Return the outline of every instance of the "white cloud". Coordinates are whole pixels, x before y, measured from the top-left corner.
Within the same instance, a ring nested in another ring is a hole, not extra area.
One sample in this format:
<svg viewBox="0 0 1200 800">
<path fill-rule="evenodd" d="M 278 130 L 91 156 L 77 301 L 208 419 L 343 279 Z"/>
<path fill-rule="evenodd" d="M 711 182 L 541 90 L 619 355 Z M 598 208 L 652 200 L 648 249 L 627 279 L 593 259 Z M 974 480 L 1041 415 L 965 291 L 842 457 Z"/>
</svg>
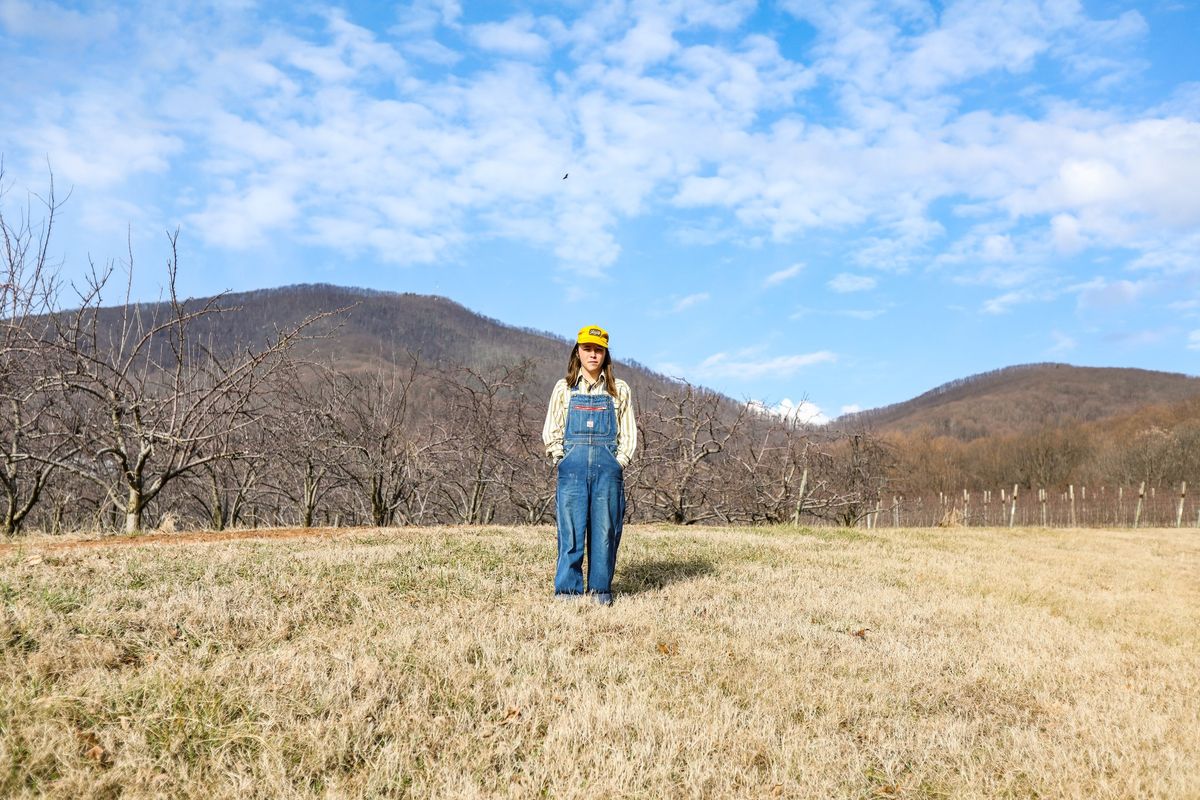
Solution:
<svg viewBox="0 0 1200 800">
<path fill-rule="evenodd" d="M 48 159 L 55 172 L 64 182 L 101 190 L 110 189 L 141 173 L 163 173 L 168 169 L 172 158 L 183 150 L 184 144 L 181 138 L 139 106 L 139 99 L 134 92 L 124 96 L 102 97 L 88 96 L 60 109 L 24 135 L 37 142 L 37 154 L 32 160 L 44 162 Z"/>
<path fill-rule="evenodd" d="M 1056 250 L 1060 253 L 1066 255 L 1072 255 L 1078 252 L 1086 246 L 1086 239 L 1081 233 L 1079 220 L 1071 214 L 1062 213 L 1054 216 L 1051 220 L 1052 239 Z"/>
<path fill-rule="evenodd" d="M 674 301 L 671 311 L 676 312 L 680 312 L 698 304 L 705 302 L 709 299 L 710 295 L 706 292 L 701 292 L 688 295 Z"/>
<path fill-rule="evenodd" d="M 620 41 L 610 46 L 607 52 L 610 57 L 622 62 L 631 69 L 637 72 L 670 56 L 679 46 L 673 36 L 671 21 L 659 15 L 647 15 L 638 20 Z"/>
<path fill-rule="evenodd" d="M 891 306 L 890 304 L 882 308 L 866 309 L 843 309 L 799 307 L 790 315 L 788 319 L 798 320 L 815 315 L 839 317 L 844 317 L 852 319 L 867 321 L 877 318 L 887 313 Z"/>
<path fill-rule="evenodd" d="M 1004 293 L 998 296 L 985 301 L 982 308 L 983 312 L 989 314 L 1003 314 L 1011 310 L 1014 306 L 1045 299 L 1044 297 L 1035 292 L 1026 290 L 1017 290 Z"/>
<path fill-rule="evenodd" d="M 1187 349 L 1194 350 L 1200 350 L 1200 330 L 1193 330 L 1188 337 Z"/>
<path fill-rule="evenodd" d="M 828 351 L 819 351 L 811 353 L 790 355 L 759 359 L 751 359 L 732 357 L 728 353 L 720 352 L 712 355 L 699 364 L 695 371 L 698 376 L 705 378 L 723 378 L 746 379 L 757 378 L 765 376 L 784 377 L 791 375 L 806 367 L 823 363 L 831 363 L 837 360 L 836 355 Z"/>
<path fill-rule="evenodd" d="M 1141 243 L 1142 253 L 1130 265 L 1133 269 L 1145 272 L 1158 273 L 1169 276 L 1200 275 L 1200 228 L 1196 231 L 1178 236 L 1160 236 Z"/>
<path fill-rule="evenodd" d="M 1107 337 L 1108 341 L 1124 348 L 1140 348 L 1157 345 L 1170 337 L 1166 331 L 1159 329 L 1135 329 L 1115 332 Z"/>
<path fill-rule="evenodd" d="M 1109 309 L 1130 304 L 1138 300 L 1149 288 L 1145 282 L 1135 282 L 1127 280 L 1109 281 L 1101 276 L 1075 288 L 1079 291 L 1078 302 L 1079 309 Z"/>
<path fill-rule="evenodd" d="M 877 281 L 873 277 L 844 273 L 840 273 L 826 283 L 831 290 L 840 293 L 849 293 L 869 290 L 875 288 Z"/>
<path fill-rule="evenodd" d="M 834 313 L 838 315 L 860 320 L 867 321 L 878 318 L 886 313 L 887 309 L 880 308 L 878 309 L 850 309 L 840 310 Z"/>
<path fill-rule="evenodd" d="M 990 261 L 1003 260 L 1008 260 L 1012 258 L 1014 254 L 1014 249 L 1012 241 L 1010 237 L 1006 235 L 989 235 L 984 238 L 982 245 L 982 255 L 985 259 Z"/>
<path fill-rule="evenodd" d="M 224 197 L 220 203 L 211 205 L 203 211 L 189 217 L 189 222 L 194 225 L 212 242 L 220 245 L 237 248 L 260 245 L 272 231 L 288 225 L 297 217 L 299 210 L 294 194 L 280 183 L 249 188 L 235 197 Z M 337 238 L 340 244 L 351 246 L 363 244 L 370 234 L 368 229 L 338 230 L 341 220 L 316 218 L 314 222 L 314 233 L 322 237 L 329 236 Z"/>
<path fill-rule="evenodd" d="M 840 411 L 841 415 L 856 413 L 862 410 L 861 406 L 857 404 L 849 404 L 841 406 Z"/>
<path fill-rule="evenodd" d="M 1072 351 L 1077 348 L 1078 342 L 1072 337 L 1058 330 L 1053 330 L 1050 334 L 1052 343 L 1046 352 L 1049 354 L 1062 354 Z"/>
<path fill-rule="evenodd" d="M 112 11 L 102 11 L 90 14 L 62 7 L 52 2 L 31 2 L 27 0 L 0 0 L 0 24 L 11 36 L 82 41 L 100 39 L 112 35 L 119 26 L 118 15 Z"/>
<path fill-rule="evenodd" d="M 772 273 L 763 281 L 763 287 L 769 287 L 774 286 L 784 282 L 798 275 L 802 270 L 805 265 L 798 263 L 791 266 Z"/>
<path fill-rule="evenodd" d="M 824 425 L 830 421 L 829 417 L 815 404 L 805 399 L 795 404 L 790 398 L 785 398 L 777 403 L 770 404 L 755 400 L 751 400 L 747 405 L 758 413 L 772 415 L 794 420 L 803 424 Z"/>
<path fill-rule="evenodd" d="M 510 55 L 528 57 L 544 57 L 550 53 L 550 43 L 541 35 L 533 31 L 535 20 L 530 14 L 522 14 L 500 23 L 487 23 L 469 27 L 470 35 L 477 45 L 484 49 Z"/>
<path fill-rule="evenodd" d="M 1041 63 L 1088 75 L 1089 87 L 1130 67 L 1112 52 L 1145 35 L 1145 20 L 1132 11 L 1110 20 L 1093 18 L 1076 2 L 951 3 L 936 13 L 924 3 L 784 4 L 813 27 L 813 48 L 788 49 L 743 25 L 756 10 L 752 0 L 593 4 L 576 17 L 564 11 L 467 26 L 459 2 L 420 0 L 403 8 L 393 37 L 382 37 L 331 11 L 318 31 L 286 20 L 213 32 L 195 19 L 156 11 L 155 24 L 171 19 L 169 38 L 145 28 L 117 69 L 99 70 L 32 105 L 0 102 L 22 113 L 18 123 L 4 117 L 12 157 L 39 164 L 47 154 L 63 178 L 119 205 L 119 189 L 132 178 L 157 174 L 188 185 L 187 208 L 179 210 L 209 241 L 246 248 L 277 231 L 346 252 L 372 251 L 388 261 L 421 261 L 459 242 L 504 235 L 554 254 L 567 272 L 602 275 L 622 254 L 621 224 L 669 206 L 709 216 L 720 241 L 786 243 L 818 230 L 844 238 L 847 264 L 903 272 L 927 263 L 977 272 L 952 278 L 1044 294 L 1028 280 L 1036 265 L 1089 248 L 1123 247 L 1136 268 L 1165 275 L 1200 270 L 1200 122 L 1194 114 L 1196 90 L 1183 87 L 1162 107 L 1140 111 L 1034 95 L 1010 106 L 956 93 L 971 80 L 1023 75 Z M 0 22 L 11 35 L 87 29 L 91 34 L 140 24 L 136 7 L 89 16 L 44 1 L 0 0 Z M 412 54 L 444 64 L 465 59 L 443 42 L 466 40 L 487 52 L 532 59 L 562 53 L 553 71 L 503 59 L 444 72 L 410 66 Z M 876 279 L 844 272 L 829 282 L 834 291 L 865 291 Z M 795 276 L 788 268 L 764 279 L 769 287 Z M 953 225 L 937 219 L 947 205 L 958 215 Z M 1010 293 L 989 303 L 998 309 L 1017 302 Z"/>
</svg>

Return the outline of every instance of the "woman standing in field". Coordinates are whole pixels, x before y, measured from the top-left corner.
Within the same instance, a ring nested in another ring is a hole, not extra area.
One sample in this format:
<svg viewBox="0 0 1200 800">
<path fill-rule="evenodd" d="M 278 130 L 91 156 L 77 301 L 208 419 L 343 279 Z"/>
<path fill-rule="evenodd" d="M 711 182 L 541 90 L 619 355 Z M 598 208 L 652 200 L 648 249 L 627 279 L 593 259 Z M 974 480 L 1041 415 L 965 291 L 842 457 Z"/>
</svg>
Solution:
<svg viewBox="0 0 1200 800">
<path fill-rule="evenodd" d="M 638 441 L 629 385 L 612 376 L 609 334 L 597 325 L 581 328 L 569 359 L 566 378 L 558 381 L 552 393 L 542 434 L 547 453 L 557 465 L 556 509 L 558 532 L 558 554 L 554 586 L 556 596 L 566 598 L 592 594 L 601 605 L 612 604 L 611 586 L 625 509 L 623 471 L 631 459 Z M 586 585 L 582 569 L 585 550 L 588 560 Z"/>
</svg>

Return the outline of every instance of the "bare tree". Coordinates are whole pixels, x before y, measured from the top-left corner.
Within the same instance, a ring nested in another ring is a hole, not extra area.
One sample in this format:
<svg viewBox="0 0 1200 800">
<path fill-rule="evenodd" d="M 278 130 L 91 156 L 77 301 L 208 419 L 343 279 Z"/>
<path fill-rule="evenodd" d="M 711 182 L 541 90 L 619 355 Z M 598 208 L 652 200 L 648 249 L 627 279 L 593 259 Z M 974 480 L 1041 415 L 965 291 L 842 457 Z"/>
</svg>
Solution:
<svg viewBox="0 0 1200 800">
<path fill-rule="evenodd" d="M 749 412 L 745 404 L 731 409 L 720 395 L 685 384 L 678 392 L 654 395 L 655 403 L 651 409 L 638 409 L 643 450 L 633 482 L 641 501 L 659 516 L 677 524 L 689 524 L 728 517 L 728 511 L 723 502 L 726 488 L 714 465 L 741 433 Z"/>
<path fill-rule="evenodd" d="M 304 528 L 315 525 L 318 512 L 331 492 L 347 482 L 341 466 L 342 455 L 336 433 L 339 429 L 336 420 L 347 387 L 336 372 L 328 367 L 310 363 L 290 363 L 279 373 L 276 412 L 265 420 L 264 433 L 267 440 L 264 445 L 269 467 L 262 472 L 263 490 L 266 496 L 274 499 L 274 507 L 280 519 L 293 519 Z"/>
<path fill-rule="evenodd" d="M 508 500 L 521 522 L 533 525 L 552 521 L 556 498 L 556 469 L 546 454 L 541 434 L 545 406 L 543 397 L 531 398 L 527 390 L 528 384 L 522 382 L 513 400 L 513 414 L 506 444 L 509 456 L 503 463 L 503 482 L 507 490 Z"/>
<path fill-rule="evenodd" d="M 241 524 L 245 511 L 255 496 L 264 494 L 261 482 L 273 466 L 269 456 L 270 443 L 266 423 L 232 430 L 226 436 L 233 441 L 222 441 L 227 437 L 219 437 L 215 442 L 212 450 L 234 454 L 229 457 L 209 461 L 193 471 L 185 484 L 187 495 L 202 512 L 204 522 L 209 529 L 218 531 Z"/>
<path fill-rule="evenodd" d="M 1012 461 L 1019 479 L 1027 488 L 1041 488 L 1068 484 L 1073 472 L 1084 462 L 1091 450 L 1091 443 L 1088 436 L 1079 425 L 1054 428 L 1046 427 L 1018 438 L 1012 444 Z"/>
<path fill-rule="evenodd" d="M 17 533 L 42 496 L 58 459 L 70 458 L 75 449 L 71 440 L 61 436 L 50 425 L 50 401 L 43 366 L 45 360 L 44 345 L 57 287 L 56 267 L 49 260 L 49 248 L 56 217 L 63 202 L 56 198 L 52 171 L 46 196 L 30 198 L 14 217 L 4 213 L 8 191 L 3 164 L 0 160 L 0 237 L 3 241 L 3 259 L 0 263 L 0 405 L 0 436 L 4 445 L 0 460 L 0 489 L 3 493 L 3 533 L 9 536 Z"/>
<path fill-rule="evenodd" d="M 895 454 L 890 444 L 870 430 L 861 429 L 846 433 L 834 433 L 835 439 L 813 457 L 813 479 L 811 492 L 804 505 L 804 512 L 849 527 L 854 526 L 874 511 L 896 465 Z"/>
<path fill-rule="evenodd" d="M 363 376 L 335 375 L 333 393 L 335 408 L 330 409 L 333 443 L 341 457 L 341 471 L 347 482 L 366 503 L 373 524 L 380 527 L 407 521 L 404 511 L 419 487 L 419 474 L 415 468 L 423 452 L 435 446 L 434 441 L 424 441 L 417 436 L 412 405 L 420 373 L 420 363 L 416 354 L 409 354 L 407 365 L 386 367 Z"/>
<path fill-rule="evenodd" d="M 232 433 L 256 425 L 269 410 L 260 386 L 308 325 L 327 314 L 321 314 L 274 336 L 259 350 L 235 348 L 219 352 L 194 331 L 197 321 L 229 311 L 218 306 L 219 297 L 200 303 L 181 303 L 176 291 L 178 232 L 169 235 L 171 254 L 167 264 L 166 302 L 140 305 L 131 300 L 133 260 L 130 252 L 124 303 L 112 311 L 102 308 L 102 295 L 113 274 L 113 266 L 92 269 L 76 312 L 56 316 L 57 326 L 48 342 L 56 387 L 64 400 L 60 421 L 76 434 L 82 458 L 46 460 L 100 486 L 115 507 L 122 509 L 125 531 L 141 530 L 146 507 L 174 480 L 214 462 L 241 456 Z"/>
<path fill-rule="evenodd" d="M 810 469 L 809 456 L 814 446 L 808 426 L 794 415 L 782 416 L 770 414 L 751 418 L 742 435 L 735 438 L 730 448 L 731 467 L 728 481 L 729 491 L 733 499 L 729 516 L 739 522 L 762 523 L 778 523 L 797 518 L 797 509 L 807 488 Z"/>
<path fill-rule="evenodd" d="M 451 445 L 440 451 L 439 492 L 452 519 L 463 524 L 476 524 L 494 521 L 499 501 L 506 495 L 502 484 L 506 472 L 512 474 L 512 433 L 517 427 L 521 404 L 516 400 L 530 373 L 530 362 L 524 361 L 515 365 L 501 366 L 491 375 L 466 367 L 457 367 L 445 370 L 440 374 L 440 384 L 446 396 L 445 418 L 437 424 L 443 432 L 442 439 Z"/>
</svg>

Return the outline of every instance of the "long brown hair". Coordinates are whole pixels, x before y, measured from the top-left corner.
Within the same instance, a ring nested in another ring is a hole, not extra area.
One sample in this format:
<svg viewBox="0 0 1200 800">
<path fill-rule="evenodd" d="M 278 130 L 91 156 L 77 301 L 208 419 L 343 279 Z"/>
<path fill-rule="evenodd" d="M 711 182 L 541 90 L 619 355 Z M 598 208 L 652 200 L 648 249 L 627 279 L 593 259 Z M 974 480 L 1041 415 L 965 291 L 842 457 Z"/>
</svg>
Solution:
<svg viewBox="0 0 1200 800">
<path fill-rule="evenodd" d="M 582 371 L 582 364 L 578 352 L 579 345 L 578 343 L 571 349 L 566 375 L 566 381 L 569 388 L 573 388 L 576 384 Z M 606 390 L 614 399 L 618 397 L 616 385 L 612 372 L 612 363 L 611 352 L 605 347 L 605 356 L 601 366 L 600 374 L 604 377 Z"/>
</svg>

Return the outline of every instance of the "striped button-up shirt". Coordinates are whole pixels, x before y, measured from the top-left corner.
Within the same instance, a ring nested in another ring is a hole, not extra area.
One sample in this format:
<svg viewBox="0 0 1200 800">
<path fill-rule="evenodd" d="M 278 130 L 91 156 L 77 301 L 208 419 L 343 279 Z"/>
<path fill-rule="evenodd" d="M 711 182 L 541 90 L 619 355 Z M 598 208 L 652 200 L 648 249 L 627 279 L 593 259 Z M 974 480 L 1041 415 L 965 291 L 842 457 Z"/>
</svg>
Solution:
<svg viewBox="0 0 1200 800">
<path fill-rule="evenodd" d="M 542 433 L 547 455 L 556 461 L 563 457 L 563 442 L 570 396 L 571 392 L 565 379 L 560 379 L 553 389 Z M 615 379 L 617 394 L 616 400 L 617 446 L 616 457 L 623 469 L 631 462 L 637 443 L 637 432 L 630 388 L 623 380 Z M 592 395 L 607 394 L 604 377 L 600 376 L 596 383 L 590 384 L 582 373 L 576 387 L 579 392 Z"/>
</svg>

